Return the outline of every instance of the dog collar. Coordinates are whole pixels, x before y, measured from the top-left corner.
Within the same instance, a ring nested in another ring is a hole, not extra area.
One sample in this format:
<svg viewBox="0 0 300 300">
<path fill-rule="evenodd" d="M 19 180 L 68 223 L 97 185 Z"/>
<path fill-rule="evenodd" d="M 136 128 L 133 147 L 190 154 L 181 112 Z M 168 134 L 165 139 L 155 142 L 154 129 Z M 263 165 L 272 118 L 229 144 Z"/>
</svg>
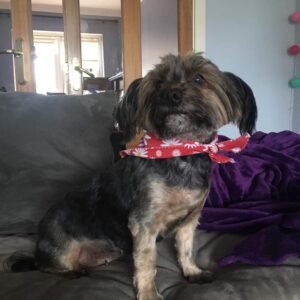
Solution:
<svg viewBox="0 0 300 300">
<path fill-rule="evenodd" d="M 244 149 L 249 141 L 250 135 L 246 134 L 241 136 L 236 139 L 221 142 L 217 142 L 217 136 L 210 144 L 202 144 L 196 141 L 188 140 L 183 141 L 178 139 L 164 139 L 166 140 L 159 139 L 157 135 L 152 133 L 145 133 L 141 140 L 140 144 L 136 148 L 132 148 L 120 151 L 120 155 L 123 159 L 126 156 L 135 156 L 147 159 L 157 159 L 172 158 L 180 156 L 184 156 L 195 155 L 201 153 L 207 153 L 212 160 L 218 163 L 229 163 L 227 162 L 235 163 L 234 159 L 223 155 L 218 152 L 222 151 L 230 151 L 234 153 L 237 153 Z"/>
</svg>

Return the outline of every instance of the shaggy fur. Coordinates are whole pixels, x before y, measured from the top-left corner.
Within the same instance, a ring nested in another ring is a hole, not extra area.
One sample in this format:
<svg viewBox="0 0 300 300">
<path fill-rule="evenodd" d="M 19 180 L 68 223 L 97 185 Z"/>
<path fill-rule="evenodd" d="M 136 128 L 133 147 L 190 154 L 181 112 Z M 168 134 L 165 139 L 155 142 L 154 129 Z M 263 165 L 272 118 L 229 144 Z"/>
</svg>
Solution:
<svg viewBox="0 0 300 300">
<path fill-rule="evenodd" d="M 102 174 L 81 192 L 68 195 L 63 202 L 58 203 L 48 211 L 39 226 L 39 234 L 33 264 L 42 271 L 61 273 L 78 272 L 82 270 L 115 260 L 124 253 L 132 253 L 135 267 L 134 276 L 134 283 L 139 300 L 157 300 L 163 298 L 156 289 L 154 281 L 156 270 L 156 239 L 174 232 L 179 263 L 185 276 L 192 280 L 211 280 L 211 273 L 196 266 L 192 254 L 194 231 L 210 187 L 211 160 L 206 153 L 192 156 L 153 160 L 128 156 L 118 161 L 106 173 Z M 190 54 L 183 56 L 166 55 L 157 66 L 144 77 L 133 82 L 114 113 L 125 142 L 133 138 L 139 128 L 159 135 L 161 139 L 171 138 L 192 139 L 202 143 L 208 143 L 213 139 L 218 128 L 230 122 L 236 123 L 242 133 L 253 132 L 257 114 L 254 96 L 248 85 L 234 74 L 221 72 L 213 63 L 198 54 Z M 12 267 L 17 271 L 22 262 L 18 261 Z"/>
</svg>

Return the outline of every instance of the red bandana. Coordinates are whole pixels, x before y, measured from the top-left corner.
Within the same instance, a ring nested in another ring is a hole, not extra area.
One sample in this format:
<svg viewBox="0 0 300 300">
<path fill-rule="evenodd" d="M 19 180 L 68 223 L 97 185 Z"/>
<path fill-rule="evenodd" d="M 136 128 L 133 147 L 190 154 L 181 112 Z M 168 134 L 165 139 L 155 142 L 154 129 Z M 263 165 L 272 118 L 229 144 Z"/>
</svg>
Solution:
<svg viewBox="0 0 300 300">
<path fill-rule="evenodd" d="M 150 159 L 159 159 L 193 155 L 201 153 L 208 153 L 212 160 L 218 163 L 227 163 L 229 162 L 234 163 L 233 159 L 218 153 L 220 151 L 229 151 L 237 153 L 244 149 L 248 142 L 250 137 L 248 134 L 239 137 L 239 138 L 218 143 L 216 138 L 209 144 L 201 144 L 198 142 L 191 140 L 182 141 L 178 139 L 170 139 L 162 140 L 158 138 L 156 134 L 149 133 L 145 133 L 140 143 L 137 147 L 120 151 L 120 155 L 122 158 L 127 155 Z"/>
</svg>

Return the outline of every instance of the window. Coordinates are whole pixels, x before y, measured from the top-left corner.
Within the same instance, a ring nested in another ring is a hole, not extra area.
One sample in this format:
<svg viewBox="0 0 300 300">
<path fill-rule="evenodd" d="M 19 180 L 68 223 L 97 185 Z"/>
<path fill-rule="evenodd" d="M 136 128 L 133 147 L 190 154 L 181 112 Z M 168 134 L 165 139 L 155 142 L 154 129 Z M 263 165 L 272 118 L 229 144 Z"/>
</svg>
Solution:
<svg viewBox="0 0 300 300">
<path fill-rule="evenodd" d="M 104 62 L 103 53 L 103 42 L 102 35 L 96 34 L 98 35 L 92 34 L 81 34 L 81 38 L 82 60 L 82 68 L 87 69 L 97 77 L 104 77 L 104 65 L 103 60 Z"/>
<path fill-rule="evenodd" d="M 64 42 L 63 32 L 37 31 L 33 31 L 36 60 L 34 62 L 35 67 L 36 89 L 37 93 L 45 94 L 48 92 L 66 92 L 66 79 L 65 74 L 66 72 Z M 81 36 L 82 60 L 82 67 L 88 70 L 97 77 L 104 77 L 103 41 L 103 37 L 102 34 L 92 34 L 82 33 Z"/>
</svg>

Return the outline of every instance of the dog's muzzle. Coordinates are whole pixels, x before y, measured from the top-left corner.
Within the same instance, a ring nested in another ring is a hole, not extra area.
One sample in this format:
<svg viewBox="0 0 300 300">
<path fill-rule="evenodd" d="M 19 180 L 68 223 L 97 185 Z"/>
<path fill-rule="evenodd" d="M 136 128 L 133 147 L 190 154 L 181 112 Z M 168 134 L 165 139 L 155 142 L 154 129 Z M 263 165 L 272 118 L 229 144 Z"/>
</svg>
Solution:
<svg viewBox="0 0 300 300">
<path fill-rule="evenodd" d="M 191 122 L 189 118 L 186 114 L 180 113 L 174 113 L 166 116 L 165 121 L 165 126 L 175 132 L 182 132 L 186 130 L 191 126 Z"/>
</svg>

